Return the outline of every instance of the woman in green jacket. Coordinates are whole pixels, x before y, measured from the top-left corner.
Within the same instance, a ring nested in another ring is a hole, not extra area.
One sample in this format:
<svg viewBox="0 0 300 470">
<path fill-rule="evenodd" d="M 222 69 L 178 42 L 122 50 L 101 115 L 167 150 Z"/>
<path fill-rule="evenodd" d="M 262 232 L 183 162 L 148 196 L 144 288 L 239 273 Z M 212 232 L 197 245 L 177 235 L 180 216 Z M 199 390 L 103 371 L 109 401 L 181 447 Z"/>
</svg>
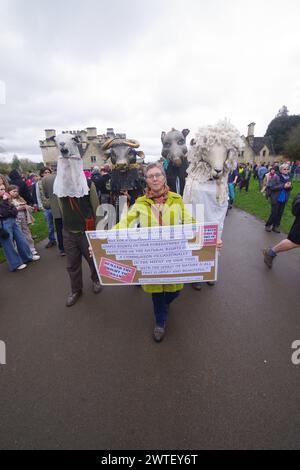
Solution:
<svg viewBox="0 0 300 470">
<path fill-rule="evenodd" d="M 147 185 L 145 195 L 137 199 L 135 204 L 130 209 L 127 216 L 120 221 L 115 228 L 129 228 L 139 223 L 141 227 L 153 227 L 161 225 L 169 225 L 190 224 L 195 222 L 183 203 L 181 196 L 170 191 L 166 183 L 166 174 L 161 164 L 157 163 L 151 163 L 147 166 L 146 173 L 146 181 Z M 183 284 L 166 284 L 162 285 L 147 285 L 143 286 L 144 291 L 152 294 L 156 324 L 155 325 L 153 335 L 155 341 L 160 342 L 164 337 L 169 305 L 174 299 L 178 297 L 183 287 Z"/>
</svg>

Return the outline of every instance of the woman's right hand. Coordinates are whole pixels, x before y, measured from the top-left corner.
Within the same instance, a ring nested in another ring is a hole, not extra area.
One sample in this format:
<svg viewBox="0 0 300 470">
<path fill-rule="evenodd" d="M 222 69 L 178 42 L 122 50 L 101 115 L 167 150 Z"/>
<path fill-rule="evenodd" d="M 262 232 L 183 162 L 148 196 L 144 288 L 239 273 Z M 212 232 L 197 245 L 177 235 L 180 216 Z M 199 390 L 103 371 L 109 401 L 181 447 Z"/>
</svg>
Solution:
<svg viewBox="0 0 300 470">
<path fill-rule="evenodd" d="M 216 245 L 218 250 L 220 251 L 223 247 L 223 243 L 221 239 L 219 239 L 218 241 L 217 239 L 217 244 Z"/>
</svg>

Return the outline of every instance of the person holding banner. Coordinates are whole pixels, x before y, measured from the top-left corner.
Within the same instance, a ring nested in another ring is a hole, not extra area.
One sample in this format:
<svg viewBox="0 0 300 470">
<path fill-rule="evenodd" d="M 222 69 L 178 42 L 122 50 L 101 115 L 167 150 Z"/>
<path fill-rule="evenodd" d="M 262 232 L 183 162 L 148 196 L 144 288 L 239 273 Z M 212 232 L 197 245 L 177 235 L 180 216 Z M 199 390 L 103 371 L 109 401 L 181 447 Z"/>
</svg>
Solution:
<svg viewBox="0 0 300 470">
<path fill-rule="evenodd" d="M 138 198 L 127 214 L 115 227 L 117 229 L 129 228 L 139 223 L 141 227 L 151 227 L 167 225 L 192 224 L 196 222 L 185 206 L 180 195 L 170 191 L 166 183 L 166 175 L 162 165 L 159 163 L 150 163 L 146 169 L 145 176 L 147 185 L 144 196 Z M 152 294 L 152 298 L 155 318 L 155 325 L 153 333 L 153 337 L 156 342 L 160 342 L 164 338 L 168 314 L 168 310 L 171 303 L 179 296 L 180 292 L 183 288 L 184 284 L 172 284 L 154 285 L 153 284 L 142 286 L 145 292 Z"/>
</svg>

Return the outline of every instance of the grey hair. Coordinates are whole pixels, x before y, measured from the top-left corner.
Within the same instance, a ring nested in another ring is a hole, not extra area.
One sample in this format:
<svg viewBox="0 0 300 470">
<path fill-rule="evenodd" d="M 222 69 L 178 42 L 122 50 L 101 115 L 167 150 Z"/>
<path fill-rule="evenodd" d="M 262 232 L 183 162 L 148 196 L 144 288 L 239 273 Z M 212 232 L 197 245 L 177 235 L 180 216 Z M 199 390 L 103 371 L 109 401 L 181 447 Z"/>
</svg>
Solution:
<svg viewBox="0 0 300 470">
<path fill-rule="evenodd" d="M 166 179 L 166 173 L 161 163 L 159 162 L 151 162 L 153 163 L 149 163 L 146 168 L 144 173 L 147 178 L 147 173 L 153 168 L 158 168 L 164 176 Z"/>
<path fill-rule="evenodd" d="M 280 165 L 279 170 L 281 171 L 285 169 L 289 169 L 289 165 L 285 163 L 284 163 Z"/>
</svg>

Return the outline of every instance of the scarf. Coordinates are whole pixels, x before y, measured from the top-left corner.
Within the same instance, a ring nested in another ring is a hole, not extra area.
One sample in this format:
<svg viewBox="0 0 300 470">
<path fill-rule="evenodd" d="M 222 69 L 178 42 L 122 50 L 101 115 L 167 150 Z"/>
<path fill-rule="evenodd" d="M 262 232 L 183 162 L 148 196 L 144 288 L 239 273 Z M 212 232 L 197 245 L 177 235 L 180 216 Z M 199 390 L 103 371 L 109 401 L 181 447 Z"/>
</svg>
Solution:
<svg viewBox="0 0 300 470">
<path fill-rule="evenodd" d="M 151 189 L 147 187 L 145 191 L 145 196 L 153 200 L 155 204 L 159 205 L 163 205 L 166 201 L 168 197 L 168 194 L 170 190 L 166 183 L 160 195 L 155 195 Z"/>
<path fill-rule="evenodd" d="M 145 191 L 146 196 L 154 201 L 154 203 L 151 207 L 152 213 L 154 215 L 158 222 L 160 226 L 164 225 L 163 220 L 163 215 L 162 217 L 164 205 L 168 197 L 169 189 L 169 188 L 165 182 L 165 184 L 162 192 L 159 196 L 155 195 L 151 189 L 147 187 Z"/>
</svg>

